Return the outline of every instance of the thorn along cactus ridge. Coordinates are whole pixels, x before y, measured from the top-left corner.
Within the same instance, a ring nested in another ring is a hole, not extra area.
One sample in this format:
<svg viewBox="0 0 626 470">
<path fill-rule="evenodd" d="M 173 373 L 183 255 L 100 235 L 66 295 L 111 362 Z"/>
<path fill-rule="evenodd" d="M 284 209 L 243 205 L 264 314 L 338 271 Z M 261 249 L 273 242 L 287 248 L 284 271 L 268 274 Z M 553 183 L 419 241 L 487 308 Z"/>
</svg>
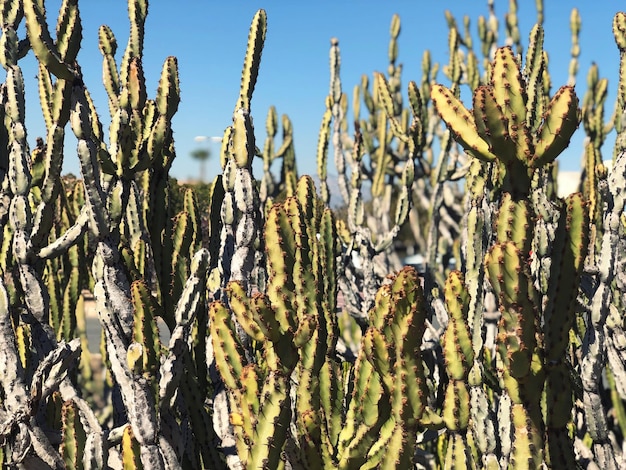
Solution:
<svg viewBox="0 0 626 470">
<path fill-rule="evenodd" d="M 121 55 L 114 31 L 102 25 L 97 34 L 110 122 L 107 133 L 77 60 L 83 34 L 78 0 L 63 0 L 55 18 L 42 0 L 1 0 L 0 64 L 6 72 L 0 88 L 0 245 L 0 467 L 7 468 L 147 468 L 151 469 L 300 468 L 322 469 L 417 468 L 626 468 L 626 337 L 623 314 L 626 308 L 624 195 L 626 191 L 626 13 L 616 13 L 612 26 L 620 62 L 614 117 L 604 122 L 608 83 L 595 64 L 588 69 L 586 93 L 580 103 L 575 90 L 583 18 L 573 9 L 570 21 L 572 47 L 568 83 L 552 95 L 548 56 L 543 47 L 543 4 L 536 1 L 538 19 L 524 51 L 515 1 L 509 1 L 502 35 L 492 0 L 473 35 L 469 16 L 459 22 L 447 11 L 449 57 L 442 68 L 426 50 L 422 57 L 422 76 L 402 85 L 400 17 L 391 18 L 387 71 L 364 75 L 349 98 L 341 87 L 339 39 L 331 39 L 330 88 L 321 122 L 317 151 L 320 196 L 311 177 L 297 174 L 293 123 L 281 116 L 282 142 L 276 108 L 267 112 L 265 144 L 258 149 L 251 105 L 268 28 L 263 9 L 253 17 L 231 124 L 224 133 L 220 158 L 222 169 L 206 193 L 179 190 L 168 174 L 176 155 L 172 125 L 181 97 L 176 58 L 165 58 L 155 93 L 147 89 L 142 61 L 148 1 L 128 0 L 129 36 Z M 585 138 L 582 190 L 560 199 L 555 185 L 558 160 L 581 121 Z M 27 134 L 25 87 L 20 61 L 31 49 L 37 61 L 38 95 L 46 134 L 39 139 Z M 100 354 L 91 354 L 86 333 L 86 306 L 92 295 L 101 328 Z M 333 212 L 328 181 L 328 153 L 334 157 L 344 207 Z M 411 245 L 425 255 L 424 273 L 401 265 L 399 249 Z M 617 135 L 612 165 L 603 164 L 602 145 L 614 129 Z M 77 157 L 81 177 L 62 176 L 64 161 Z M 461 90 L 467 85 L 473 99 L 470 107 L 461 103 Z M 264 162 L 260 180 L 252 173 L 255 156 Z M 279 176 L 271 172 L 275 161 L 282 163 Z"/>
</svg>

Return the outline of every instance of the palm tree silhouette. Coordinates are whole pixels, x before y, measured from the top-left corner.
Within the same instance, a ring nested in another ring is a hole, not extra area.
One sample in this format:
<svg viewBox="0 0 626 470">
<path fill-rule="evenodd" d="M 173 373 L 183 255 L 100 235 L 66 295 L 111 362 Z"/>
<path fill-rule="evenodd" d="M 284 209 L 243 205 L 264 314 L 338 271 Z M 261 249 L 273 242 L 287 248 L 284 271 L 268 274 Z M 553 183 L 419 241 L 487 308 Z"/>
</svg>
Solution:
<svg viewBox="0 0 626 470">
<path fill-rule="evenodd" d="M 211 154 L 210 150 L 207 148 L 199 148 L 192 151 L 191 154 L 192 158 L 200 161 L 200 182 L 203 183 L 205 182 L 205 169 L 206 161 L 210 158 Z"/>
</svg>

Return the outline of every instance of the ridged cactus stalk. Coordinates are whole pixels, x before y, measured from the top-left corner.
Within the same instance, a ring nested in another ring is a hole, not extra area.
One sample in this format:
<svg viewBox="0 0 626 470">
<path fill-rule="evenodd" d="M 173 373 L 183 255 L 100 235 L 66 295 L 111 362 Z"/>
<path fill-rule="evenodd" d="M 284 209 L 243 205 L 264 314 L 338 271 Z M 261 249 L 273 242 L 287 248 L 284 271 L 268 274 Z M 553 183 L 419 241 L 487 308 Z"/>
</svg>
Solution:
<svg viewBox="0 0 626 470">
<path fill-rule="evenodd" d="M 281 119 L 282 127 L 282 144 L 276 149 L 275 140 L 278 129 L 278 118 L 276 110 L 272 105 L 267 113 L 266 126 L 267 136 L 263 148 L 262 156 L 263 160 L 263 177 L 260 184 L 259 195 L 261 203 L 267 211 L 275 200 L 293 195 L 298 177 L 292 123 L 287 115 L 283 115 Z M 279 177 L 275 177 L 271 170 L 271 166 L 277 159 L 283 159 Z"/>
<path fill-rule="evenodd" d="M 474 362 L 474 351 L 472 347 L 471 335 L 467 319 L 469 303 L 469 298 L 462 273 L 453 270 L 446 281 L 445 290 L 446 306 L 450 316 L 442 341 L 448 381 L 444 397 L 442 417 L 447 429 L 448 437 L 445 464 L 445 468 L 470 468 L 476 466 L 471 448 L 468 444 L 468 431 L 470 415 L 470 399 L 468 381 L 470 370 Z"/>
<path fill-rule="evenodd" d="M 338 385 L 341 375 L 338 363 L 333 356 L 337 337 L 337 327 L 334 313 L 336 302 L 336 268 L 337 242 L 334 219 L 330 210 L 322 208 L 310 178 L 304 177 L 297 185 L 295 194 L 283 203 L 274 205 L 268 213 L 264 233 L 269 277 L 266 292 L 249 296 L 243 283 L 234 280 L 227 285 L 228 303 L 238 323 L 254 343 L 252 361 L 246 358 L 245 346 L 240 341 L 226 305 L 218 302 L 210 306 L 211 333 L 216 364 L 229 393 L 230 421 L 235 431 L 238 454 L 244 466 L 252 468 L 278 468 L 283 454 L 291 452 L 311 466 L 322 468 L 331 464 L 334 452 L 332 446 L 338 435 L 342 388 Z M 289 428 L 290 420 L 296 425 L 297 435 L 292 437 Z M 290 378 L 294 373 L 299 378 L 294 390 Z M 285 446 L 289 436 L 292 444 Z"/>
<path fill-rule="evenodd" d="M 501 436 L 502 458 L 513 468 L 535 468 L 545 463 L 554 467 L 575 465 L 575 458 L 569 425 L 572 419 L 573 398 L 572 367 L 566 354 L 577 306 L 576 300 L 589 243 L 589 208 L 581 194 L 573 194 L 564 201 L 559 200 L 545 188 L 537 185 L 556 157 L 566 146 L 579 121 L 578 101 L 571 87 L 561 87 L 548 103 L 544 95 L 541 70 L 545 67 L 542 50 L 543 31 L 537 25 L 531 34 L 530 47 L 523 72 L 509 47 L 497 50 L 491 69 L 491 84 L 477 87 L 473 97 L 474 110 L 468 111 L 447 88 L 440 85 L 433 87 L 432 97 L 443 119 L 467 153 L 495 171 L 492 196 L 497 204 L 493 234 L 484 261 L 485 272 L 500 306 L 500 317 L 495 345 L 497 355 L 495 361 L 502 393 L 498 411 L 499 426 L 512 434 Z M 471 242 L 481 233 L 475 230 Z"/>
<path fill-rule="evenodd" d="M 220 272 L 223 288 L 231 279 L 244 283 L 244 289 L 248 291 L 252 272 L 256 263 L 255 256 L 255 246 L 260 223 L 260 205 L 258 193 L 252 173 L 252 162 L 256 152 L 256 147 L 251 112 L 251 101 L 258 74 L 267 25 L 266 13 L 261 9 L 253 19 L 248 40 L 248 44 L 242 72 L 240 91 L 233 116 L 233 124 L 226 131 L 222 141 L 222 153 L 224 197 L 221 210 L 222 228 L 222 241 L 220 254 L 221 262 Z"/>
</svg>

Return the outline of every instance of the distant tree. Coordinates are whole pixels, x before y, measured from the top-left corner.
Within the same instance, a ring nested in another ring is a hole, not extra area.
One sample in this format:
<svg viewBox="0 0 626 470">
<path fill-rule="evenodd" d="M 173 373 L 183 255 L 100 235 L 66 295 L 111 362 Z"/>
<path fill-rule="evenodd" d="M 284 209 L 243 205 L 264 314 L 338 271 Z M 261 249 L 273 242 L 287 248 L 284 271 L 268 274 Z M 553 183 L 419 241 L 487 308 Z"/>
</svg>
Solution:
<svg viewBox="0 0 626 470">
<path fill-rule="evenodd" d="M 205 179 L 204 180 L 205 174 L 205 168 L 206 162 L 212 154 L 208 148 L 199 148 L 192 151 L 191 154 L 192 158 L 200 161 L 200 182 L 204 183 Z"/>
</svg>

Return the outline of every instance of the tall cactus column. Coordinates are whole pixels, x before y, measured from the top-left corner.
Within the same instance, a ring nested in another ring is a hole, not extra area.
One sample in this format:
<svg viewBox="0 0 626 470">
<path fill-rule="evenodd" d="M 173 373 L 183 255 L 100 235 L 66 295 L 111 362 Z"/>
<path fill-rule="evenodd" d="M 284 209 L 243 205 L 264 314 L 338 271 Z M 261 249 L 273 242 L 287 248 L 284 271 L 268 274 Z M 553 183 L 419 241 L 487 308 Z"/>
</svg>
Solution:
<svg viewBox="0 0 626 470">
<path fill-rule="evenodd" d="M 486 255 L 485 266 L 491 283 L 500 302 L 501 318 L 498 330 L 497 347 L 502 366 L 502 381 L 506 392 L 511 401 L 510 416 L 502 416 L 501 423 L 510 421 L 513 428 L 511 463 L 514 468 L 536 468 L 543 462 L 544 426 L 540 403 L 544 380 L 543 359 L 541 337 L 538 331 L 540 312 L 537 307 L 539 300 L 530 278 L 528 267 L 528 254 L 530 246 L 529 208 L 521 203 L 517 204 L 509 197 L 505 197 L 501 206 L 497 224 L 498 232 L 497 240 Z"/>
<path fill-rule="evenodd" d="M 617 114 L 619 122 L 616 147 L 618 151 L 610 173 L 607 178 L 607 186 L 603 195 L 605 208 L 602 218 L 600 251 L 597 260 L 599 282 L 591 301 L 591 322 L 585 336 L 581 375 L 584 395 L 585 413 L 589 428 L 589 433 L 593 439 L 593 450 L 598 463 L 603 468 L 610 469 L 619 468 L 610 440 L 607 419 L 603 412 L 599 412 L 602 408 L 600 385 L 607 352 L 606 324 L 612 304 L 612 284 L 617 273 L 618 249 L 625 204 L 624 193 L 624 182 L 626 178 L 626 153 L 624 149 L 625 136 L 624 125 L 626 94 L 626 13 L 616 13 L 613 22 L 613 31 L 616 43 L 620 52 L 620 70 Z"/>
<path fill-rule="evenodd" d="M 491 83 L 476 88 L 473 98 L 474 110 L 468 111 L 451 91 L 440 85 L 433 87 L 431 95 L 441 116 L 468 154 L 497 166 L 499 177 L 495 195 L 500 199 L 495 231 L 495 240 L 485 256 L 484 269 L 499 300 L 501 314 L 497 339 L 498 358 L 501 364 L 500 380 L 510 404 L 510 411 L 501 410 L 500 426 L 511 429 L 512 441 L 508 456 L 508 445 L 503 447 L 504 458 L 512 468 L 534 468 L 546 461 L 561 461 L 563 445 L 545 441 L 546 424 L 540 404 L 546 376 L 546 370 L 545 341 L 549 341 L 551 350 L 555 351 L 556 331 L 568 332 L 572 319 L 570 297 L 577 287 L 564 293 L 567 298 L 558 304 L 564 311 L 548 316 L 546 329 L 541 329 L 543 306 L 529 267 L 537 211 L 529 202 L 533 176 L 551 163 L 566 146 L 579 121 L 578 101 L 572 87 L 561 87 L 545 108 L 541 72 L 544 66 L 542 49 L 543 31 L 537 25 L 531 34 L 531 41 L 523 75 L 511 48 L 497 49 L 491 71 Z M 552 411 L 547 426 L 561 431 L 569 415 L 564 411 L 558 415 L 565 418 L 555 421 Z M 547 394 L 553 398 L 556 373 L 550 369 Z M 547 437 L 561 440 L 563 435 L 560 431 Z M 586 219 L 581 216 L 575 219 L 583 226 Z M 584 236 L 576 242 L 584 243 Z"/>
<path fill-rule="evenodd" d="M 467 320 L 469 305 L 469 295 L 464 283 L 463 275 L 457 271 L 452 271 L 448 277 L 445 287 L 445 294 L 446 304 L 450 317 L 443 339 L 443 348 L 448 381 L 443 404 L 443 420 L 447 428 L 449 437 L 445 463 L 445 467 L 451 469 L 455 468 L 461 469 L 472 468 L 476 465 L 472 453 L 472 449 L 468 443 L 468 431 L 470 415 L 470 397 L 468 387 L 468 376 L 474 361 L 474 351 L 472 347 L 471 335 Z"/>
<path fill-rule="evenodd" d="M 484 333 L 486 329 L 493 329 L 493 325 L 487 324 L 482 316 L 486 306 L 484 296 L 493 294 L 485 289 L 485 273 L 483 261 L 487 248 L 490 244 L 489 235 L 494 207 L 489 202 L 490 185 L 488 178 L 494 168 L 477 159 L 473 159 L 466 177 L 467 200 L 465 204 L 468 208 L 464 235 L 466 240 L 463 244 L 464 268 L 465 272 L 464 281 L 468 296 L 467 323 L 470 328 L 474 362 L 471 367 L 468 379 L 470 393 L 472 424 L 471 429 L 474 442 L 486 468 L 493 468 L 499 465 L 495 454 L 498 443 L 495 414 L 490 406 L 484 382 L 486 361 Z"/>
<path fill-rule="evenodd" d="M 241 282 L 247 294 L 251 292 L 251 282 L 255 265 L 259 260 L 255 260 L 255 248 L 259 247 L 260 241 L 258 235 L 261 222 L 261 211 L 258 191 L 252 172 L 252 163 L 256 150 L 254 131 L 251 113 L 251 100 L 258 75 L 267 25 L 266 12 L 260 9 L 252 20 L 241 78 L 240 92 L 233 116 L 233 123 L 225 132 L 222 142 L 221 162 L 223 167 L 223 177 L 224 195 L 221 208 L 221 218 L 222 222 L 219 266 L 222 295 L 217 296 L 226 302 L 225 289 L 230 280 Z M 235 320 L 239 338 L 246 352 L 250 350 L 250 340 Z"/>
<path fill-rule="evenodd" d="M 568 197 L 560 210 L 551 257 L 550 285 L 544 310 L 545 366 L 546 378 L 545 389 L 546 411 L 547 460 L 553 468 L 566 468 L 575 464 L 574 452 L 568 428 L 573 404 L 573 387 L 570 375 L 570 367 L 567 363 L 567 352 L 570 336 L 570 330 L 574 323 L 578 291 L 589 244 L 589 209 L 579 192 Z"/>
<path fill-rule="evenodd" d="M 224 171 L 223 180 L 225 192 L 221 215 L 223 224 L 221 254 L 222 262 L 221 271 L 223 288 L 231 280 L 242 282 L 247 292 L 255 261 L 254 256 L 254 248 L 258 243 L 260 208 L 258 193 L 252 173 L 252 163 L 256 150 L 254 132 L 251 113 L 251 101 L 258 74 L 267 25 L 266 12 L 260 9 L 253 19 L 250 30 L 247 49 L 243 67 L 239 97 L 233 116 L 233 125 L 227 129 L 223 139 L 222 162 Z"/>
<path fill-rule="evenodd" d="M 252 162 L 256 152 L 256 146 L 251 111 L 251 102 L 258 75 L 267 26 L 266 12 L 260 9 L 255 15 L 251 23 L 241 78 L 240 90 L 233 116 L 233 124 L 226 129 L 223 137 L 220 159 L 223 170 L 222 182 L 224 193 L 220 211 L 221 225 L 218 272 L 219 276 L 219 288 L 213 295 L 224 304 L 219 310 L 213 307 L 211 311 L 219 319 L 227 310 L 229 281 L 239 282 L 245 295 L 251 295 L 255 266 L 262 265 L 262 260 L 255 258 L 261 243 L 259 232 L 261 224 L 261 208 L 257 187 L 252 172 Z M 219 416 L 233 412 L 233 403 L 227 390 L 219 385 L 215 401 L 218 405 L 213 419 L 215 428 L 223 443 L 241 443 L 240 429 Z M 252 362 L 252 348 L 251 338 L 233 314 L 229 321 L 222 317 L 221 322 L 233 326 L 236 332 L 236 343 L 240 345 L 238 351 L 245 357 L 244 362 Z M 227 458 L 228 465 L 240 465 L 240 459 L 245 462 L 248 457 L 244 454 Z M 211 324 L 211 333 L 215 354 L 215 362 L 219 364 L 219 351 L 216 347 L 217 333 Z M 285 393 L 284 376 L 273 376 L 279 382 L 270 386 Z M 280 409 L 288 404 L 287 397 L 281 400 Z M 227 389 L 234 383 L 223 381 Z"/>
</svg>

